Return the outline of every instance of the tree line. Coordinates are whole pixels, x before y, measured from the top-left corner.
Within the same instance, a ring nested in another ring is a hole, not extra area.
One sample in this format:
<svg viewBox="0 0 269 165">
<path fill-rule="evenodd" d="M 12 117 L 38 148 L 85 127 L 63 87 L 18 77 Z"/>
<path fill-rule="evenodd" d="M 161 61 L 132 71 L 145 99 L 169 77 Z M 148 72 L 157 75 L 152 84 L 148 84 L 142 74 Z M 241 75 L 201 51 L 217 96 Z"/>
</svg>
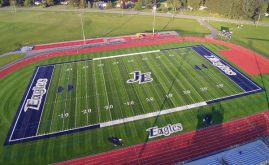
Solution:
<svg viewBox="0 0 269 165">
<path fill-rule="evenodd" d="M 126 8 L 125 4 L 129 1 L 135 2 L 134 8 L 137 10 L 141 10 L 145 8 L 152 8 L 155 4 L 158 8 L 160 12 L 161 10 L 166 11 L 172 11 L 175 13 L 182 10 L 188 10 L 190 9 L 195 10 L 199 10 L 200 6 L 205 6 L 207 10 L 211 13 L 216 13 L 229 18 L 236 19 L 247 19 L 245 18 L 251 19 L 256 22 L 260 17 L 264 15 L 265 12 L 269 12 L 269 0 L 119 0 L 118 3 L 120 3 L 122 8 Z M 12 5 L 21 6 L 30 6 L 34 5 L 35 0 L 0 0 L 0 6 Z M 84 8 L 87 6 L 88 2 L 92 8 L 94 6 L 91 4 L 98 2 L 98 0 L 68 0 L 70 5 L 76 7 Z M 51 6 L 60 3 L 60 0 L 40 0 L 45 7 Z M 107 8 L 113 8 L 117 2 L 116 0 L 103 0 L 108 3 Z M 170 7 L 169 8 L 165 7 L 164 9 L 161 4 L 166 1 Z"/>
</svg>

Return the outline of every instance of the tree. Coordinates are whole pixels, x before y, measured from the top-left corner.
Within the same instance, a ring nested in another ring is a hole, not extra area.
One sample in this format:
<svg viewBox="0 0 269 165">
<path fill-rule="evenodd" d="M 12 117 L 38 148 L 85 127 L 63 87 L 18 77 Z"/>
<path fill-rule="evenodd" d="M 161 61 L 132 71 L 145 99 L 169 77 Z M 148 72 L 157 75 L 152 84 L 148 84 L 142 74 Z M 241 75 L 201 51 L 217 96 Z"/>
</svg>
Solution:
<svg viewBox="0 0 269 165">
<path fill-rule="evenodd" d="M 265 12 L 266 10 L 266 4 L 269 2 L 266 0 L 243 0 L 243 10 L 245 15 L 250 18 L 253 19 L 254 23 L 260 19 L 262 12 Z"/>
<path fill-rule="evenodd" d="M 10 6 L 14 6 L 12 5 L 19 6 L 23 6 L 24 4 L 24 0 L 9 0 L 9 2 Z"/>
<path fill-rule="evenodd" d="M 86 1 L 84 0 L 80 0 L 79 7 L 82 8 L 86 8 Z"/>
<path fill-rule="evenodd" d="M 28 6 L 28 7 L 33 5 L 33 0 L 25 0 L 24 2 L 24 6 Z"/>
<path fill-rule="evenodd" d="M 179 0 L 167 0 L 167 3 L 171 5 L 172 6 L 173 14 L 172 13 L 172 18 L 174 18 L 174 14 L 176 13 L 177 9 L 181 7 L 181 1 Z"/>
<path fill-rule="evenodd" d="M 2 7 L 4 3 L 3 0 L 0 0 L 0 7 Z"/>
<path fill-rule="evenodd" d="M 54 4 L 54 0 L 46 0 L 47 5 L 49 6 L 53 6 Z"/>
<path fill-rule="evenodd" d="M 193 8 L 194 9 L 198 9 L 200 7 L 201 1 L 202 0 L 188 0 L 187 3 L 187 4 Z"/>
<path fill-rule="evenodd" d="M 142 0 L 138 0 L 135 4 L 135 7 L 133 7 L 137 10 L 141 10 L 142 8 Z"/>
<path fill-rule="evenodd" d="M 71 0 L 69 1 L 70 3 L 69 4 L 74 7 L 78 7 L 80 3 L 80 0 Z"/>
<path fill-rule="evenodd" d="M 108 0 L 106 8 L 109 9 L 113 8 L 113 4 L 110 0 L 109 2 Z"/>
<path fill-rule="evenodd" d="M 232 4 L 231 11 L 230 9 L 229 17 L 233 19 L 242 19 L 244 16 L 244 12 L 242 8 L 243 4 L 243 0 L 234 0 L 234 2 Z"/>
</svg>

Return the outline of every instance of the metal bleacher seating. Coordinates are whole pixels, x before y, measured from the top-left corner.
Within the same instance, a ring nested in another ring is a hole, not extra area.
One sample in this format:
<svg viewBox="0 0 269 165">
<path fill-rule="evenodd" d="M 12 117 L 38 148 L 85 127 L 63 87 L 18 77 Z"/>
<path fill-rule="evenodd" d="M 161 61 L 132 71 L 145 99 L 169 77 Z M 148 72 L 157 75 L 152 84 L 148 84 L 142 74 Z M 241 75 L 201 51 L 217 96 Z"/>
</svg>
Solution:
<svg viewBox="0 0 269 165">
<path fill-rule="evenodd" d="M 269 162 L 269 149 L 267 145 L 261 140 L 256 140 L 256 141 L 245 144 L 232 149 L 226 150 L 210 156 L 191 161 L 183 164 L 188 165 L 220 165 L 225 164 L 232 165 L 256 165 L 265 164 Z"/>
</svg>

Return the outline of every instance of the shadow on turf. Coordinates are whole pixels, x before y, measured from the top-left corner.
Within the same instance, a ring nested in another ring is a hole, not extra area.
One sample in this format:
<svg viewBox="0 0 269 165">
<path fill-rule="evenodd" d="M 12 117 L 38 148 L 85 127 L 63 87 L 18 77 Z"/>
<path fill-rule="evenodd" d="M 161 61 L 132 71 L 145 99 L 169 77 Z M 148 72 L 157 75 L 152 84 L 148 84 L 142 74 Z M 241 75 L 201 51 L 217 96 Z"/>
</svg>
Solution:
<svg viewBox="0 0 269 165">
<path fill-rule="evenodd" d="M 201 107 L 199 110 L 198 108 L 197 119 L 198 122 L 197 123 L 196 130 L 210 126 L 211 125 L 206 125 L 203 121 L 204 117 L 208 114 L 211 114 L 212 116 L 212 125 L 219 124 L 223 123 L 224 113 L 223 107 L 222 107 L 221 103 L 217 103 L 219 104 L 214 104 L 210 109 L 207 107 Z"/>
<path fill-rule="evenodd" d="M 261 80 L 262 86 L 262 87 L 264 90 L 265 95 L 267 103 L 267 107 L 269 110 L 269 100 L 267 91 L 266 87 L 269 85 L 266 85 L 266 81 L 264 81 L 263 75 L 264 74 L 259 74 Z M 252 55 L 255 57 L 255 61 L 259 71 L 259 73 L 261 73 L 261 71 L 257 58 L 255 53 Z M 253 50 L 255 50 L 254 45 L 253 47 L 253 42 L 250 40 L 248 42 L 249 47 Z M 265 40 L 261 39 L 264 41 L 269 41 L 269 40 Z M 249 38 L 251 39 L 253 38 Z"/>
<path fill-rule="evenodd" d="M 246 39 L 251 40 L 264 41 L 269 41 L 269 39 L 255 38 L 248 38 Z M 250 40 L 249 42 L 251 42 Z M 252 44 L 251 45 L 252 47 Z"/>
<path fill-rule="evenodd" d="M 178 64 L 177 69 L 178 71 L 174 77 L 170 87 L 167 93 L 165 94 L 169 94 L 171 91 L 177 79 L 177 77 L 180 72 L 183 65 L 183 63 L 184 63 L 188 53 L 184 54 L 183 53 L 183 58 L 181 59 L 183 59 L 179 65 Z M 139 152 L 138 150 L 138 155 L 137 157 L 138 159 L 143 155 L 144 151 L 147 146 L 147 142 L 149 141 L 149 133 L 147 136 L 147 138 L 146 138 L 141 150 Z M 161 110 L 163 110 L 167 101 L 170 100 L 166 97 L 163 98 L 165 98 L 160 107 Z M 151 127 L 157 126 L 156 125 L 159 119 L 160 115 L 156 116 L 156 117 Z M 192 50 L 187 50 L 190 51 Z"/>
<path fill-rule="evenodd" d="M 132 15 L 132 17 L 126 21 L 122 23 L 118 26 L 112 29 L 104 35 L 103 36 L 103 37 L 107 37 L 110 36 L 111 33 L 122 28 L 123 26 L 127 24 L 131 21 L 132 21 L 133 18 L 134 20 L 134 15 Z"/>
</svg>

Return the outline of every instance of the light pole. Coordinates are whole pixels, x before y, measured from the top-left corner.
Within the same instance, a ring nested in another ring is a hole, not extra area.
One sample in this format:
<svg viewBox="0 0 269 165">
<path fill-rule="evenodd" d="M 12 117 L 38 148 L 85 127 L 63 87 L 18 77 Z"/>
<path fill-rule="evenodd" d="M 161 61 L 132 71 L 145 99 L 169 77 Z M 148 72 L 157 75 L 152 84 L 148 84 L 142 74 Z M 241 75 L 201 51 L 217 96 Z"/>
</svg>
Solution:
<svg viewBox="0 0 269 165">
<path fill-rule="evenodd" d="M 154 16 L 153 21 L 153 37 L 155 34 L 155 24 L 156 10 L 156 5 L 154 5 L 153 8 L 153 12 Z"/>
<path fill-rule="evenodd" d="M 82 30 L 84 42 L 84 45 L 86 45 L 86 41 L 85 37 L 84 28 L 82 17 L 82 14 L 80 14 L 80 17 Z"/>
<path fill-rule="evenodd" d="M 13 7 L 16 13 L 16 6 L 15 1 L 12 1 Z"/>
</svg>

